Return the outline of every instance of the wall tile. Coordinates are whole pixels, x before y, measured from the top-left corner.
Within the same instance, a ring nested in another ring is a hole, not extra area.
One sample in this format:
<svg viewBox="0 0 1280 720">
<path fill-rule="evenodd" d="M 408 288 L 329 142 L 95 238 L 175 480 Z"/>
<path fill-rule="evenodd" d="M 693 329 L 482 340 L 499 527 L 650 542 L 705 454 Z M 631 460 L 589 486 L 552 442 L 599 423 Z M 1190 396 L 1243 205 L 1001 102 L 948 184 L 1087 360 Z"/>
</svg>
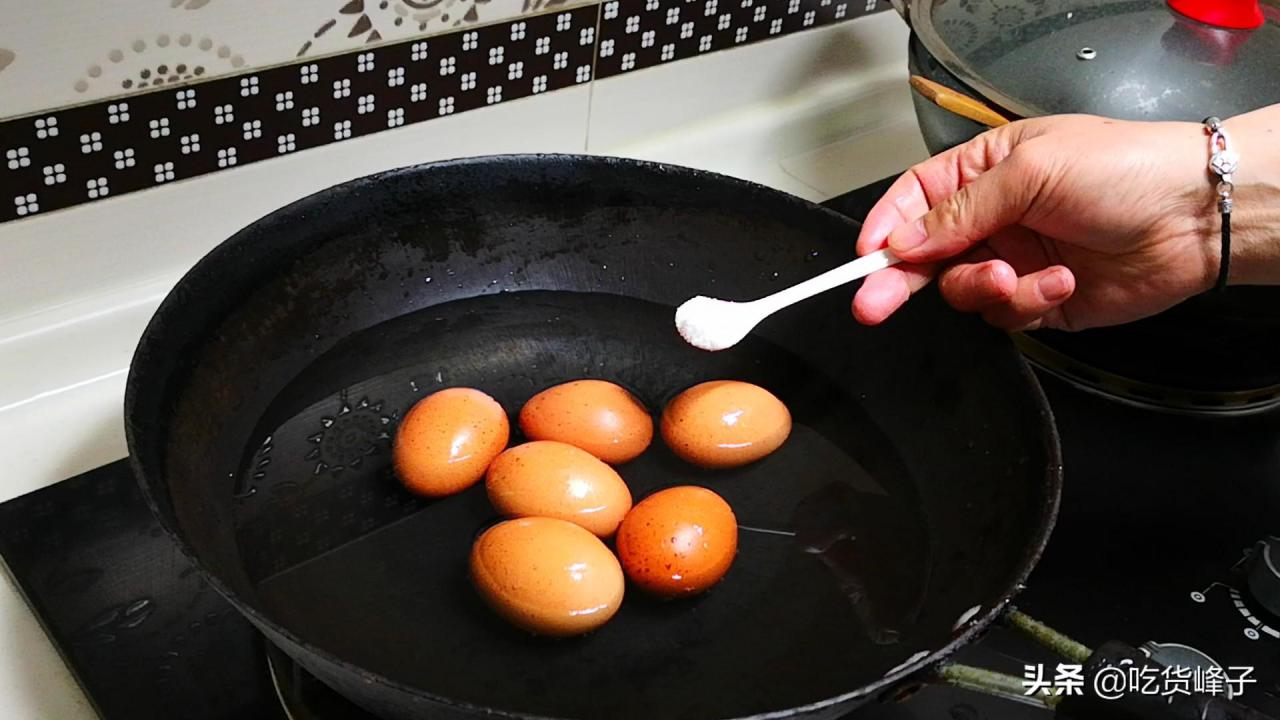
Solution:
<svg viewBox="0 0 1280 720">
<path fill-rule="evenodd" d="M 526 98 L 431 120 L 209 174 L 187 182 L 166 183 L 147 190 L 86 203 L 59 212 L 39 214 L 0 225 L 0 346 L 8 336 L 20 336 L 137 300 L 140 286 L 155 284 L 150 293 L 155 303 L 188 268 L 217 244 L 255 220 L 302 197 L 343 182 L 398 167 L 460 157 L 507 153 L 582 153 L 587 124 L 590 87 L 584 83 L 543 96 Z M 31 394 L 65 385 L 40 386 L 41 381 L 8 375 L 0 361 L 0 378 Z M 57 374 L 46 360 L 41 367 L 41 378 L 67 378 Z M 67 358 L 59 364 L 82 361 Z M 6 403 L 0 390 L 0 407 Z M 87 376 L 78 374 L 69 383 Z M 99 363 L 100 357 L 83 361 Z"/>
<path fill-rule="evenodd" d="M 887 8 L 887 0 L 612 0 L 594 5 L 571 0 L 324 0 L 325 16 L 293 52 L 301 60 L 245 71 L 254 64 L 238 51 L 203 34 L 168 32 L 106 51 L 108 60 L 85 71 L 91 96 L 101 83 L 126 85 L 133 94 L 14 117 L 0 123 L 0 223 L 175 182 L 369 134 L 586 83 L 593 80 L 834 23 Z M 260 10 L 261 29 L 279 28 L 273 14 L 296 1 L 245 8 L 239 0 L 165 0 L 155 13 L 234 11 L 243 19 Z M 68 0 L 50 0 L 19 16 L 29 31 L 46 12 L 61 13 L 69 27 L 94 15 Z M 2 48 L 0 62 L 0 98 L 14 86 L 8 73 L 22 64 L 22 55 Z M 474 28 L 468 24 L 492 12 L 516 18 Z M 424 39 L 416 33 L 438 27 L 460 28 Z M 388 44 L 387 34 L 414 34 L 413 39 Z M 140 68 L 136 59 L 155 51 Z M 27 37 L 21 31 L 4 37 Z"/>
<path fill-rule="evenodd" d="M 94 4 L 78 0 L 42 0 L 8 4 L 0 13 L 0 117 L 11 117 L 66 105 L 128 95 L 155 87 L 261 69 L 306 57 L 314 57 L 484 25 L 536 13 L 592 4 L 598 0 L 270 0 L 116 0 Z"/>
<path fill-rule="evenodd" d="M 905 87 L 906 65 L 902 54 L 910 31 L 897 13 L 883 12 L 849 22 L 834 23 L 805 32 L 794 33 L 724 51 L 701 54 L 681 62 L 670 62 L 596 81 L 592 89 L 589 148 L 592 153 L 650 155 L 650 148 L 706 137 L 702 132 L 732 133 L 734 127 L 755 127 L 790 113 L 787 97 L 818 97 L 829 109 L 831 120 L 798 122 L 772 144 L 793 153 L 839 140 L 851 129 L 839 121 L 847 111 L 839 106 L 873 88 L 888 85 Z M 742 149 L 744 155 L 759 155 L 758 149 Z M 717 138 L 729 153 L 733 144 Z M 673 157 L 659 154 L 666 161 Z"/>
<path fill-rule="evenodd" d="M 586 6 L 421 40 L 398 43 L 206 82 L 0 122 L 1 222 L 160 185 L 409 124 L 588 82 L 591 78 L 598 6 Z"/>
<path fill-rule="evenodd" d="M 734 47 L 844 20 L 890 8 L 888 0 L 608 0 L 603 5 L 597 76 L 603 78 L 705 53 Z"/>
</svg>

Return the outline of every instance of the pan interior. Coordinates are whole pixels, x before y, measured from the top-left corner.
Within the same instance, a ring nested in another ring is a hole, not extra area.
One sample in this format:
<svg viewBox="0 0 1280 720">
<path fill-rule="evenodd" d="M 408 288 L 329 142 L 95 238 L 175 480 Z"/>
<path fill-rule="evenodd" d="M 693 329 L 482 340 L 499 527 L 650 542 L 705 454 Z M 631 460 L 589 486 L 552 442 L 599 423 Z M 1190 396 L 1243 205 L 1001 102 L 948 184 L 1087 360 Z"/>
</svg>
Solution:
<svg viewBox="0 0 1280 720">
<path fill-rule="evenodd" d="M 757 337 L 730 353 L 692 352 L 671 329 L 671 309 L 646 301 L 596 293 L 524 292 L 460 300 L 396 318 L 348 338 L 300 374 L 268 409 L 240 475 L 237 521 L 240 552 L 264 610 L 307 640 L 367 669 L 457 700 L 544 715 L 578 717 L 655 717 L 736 715 L 801 704 L 844 692 L 858 679 L 875 678 L 937 637 L 953 619 L 922 613 L 931 567 L 930 533 L 915 489 L 895 449 L 862 411 L 858 399 L 795 356 Z M 753 466 L 727 471 L 702 471 L 676 459 L 658 439 L 643 457 L 618 469 L 638 499 L 659 488 L 691 483 L 712 488 L 730 501 L 741 526 L 739 556 L 725 581 L 701 598 L 659 603 L 632 589 L 616 618 L 596 633 L 570 640 L 537 639 L 507 626 L 483 607 L 467 580 L 466 559 L 474 534 L 496 519 L 480 486 L 444 500 L 419 501 L 402 490 L 389 470 L 389 444 L 398 418 L 414 401 L 444 386 L 484 388 L 514 414 L 532 394 L 555 382 L 584 377 L 603 377 L 628 387 L 656 413 L 675 392 L 704 379 L 735 378 L 758 383 L 779 394 L 795 415 L 795 431 L 781 450 Z"/>
<path fill-rule="evenodd" d="M 672 328 L 673 306 L 697 293 L 749 300 L 849 260 L 857 224 L 774 191 L 678 168 L 598 158 L 516 157 L 442 163 L 354 181 L 275 212 L 226 242 L 180 283 L 147 331 L 130 377 L 130 450 L 160 517 L 257 625 L 316 675 L 367 707 L 394 718 L 442 717 L 443 704 L 465 703 L 492 712 L 571 718 L 725 718 L 788 710 L 864 690 L 906 659 L 947 646 L 958 621 L 1004 601 L 1023 577 L 1050 520 L 1055 491 L 1051 424 L 1009 339 L 924 292 L 881 328 L 860 327 L 849 318 L 848 290 L 831 291 L 769 319 L 741 346 L 719 354 L 686 347 Z M 777 453 L 746 469 L 710 473 L 685 466 L 656 441 L 645 456 L 619 469 L 637 499 L 660 487 L 688 483 L 710 486 L 731 502 L 742 526 L 739 556 L 724 582 L 702 597 L 663 604 L 629 591 L 620 614 L 594 634 L 561 641 L 534 638 L 508 627 L 485 608 L 467 582 L 465 563 L 474 534 L 495 519 L 480 487 L 430 503 L 404 492 L 389 471 L 389 446 L 399 418 L 417 400 L 441 386 L 476 386 L 497 397 L 513 415 L 535 391 L 582 376 L 613 380 L 634 391 L 655 414 L 674 393 L 704 379 L 735 378 L 763 384 L 786 402 L 796 419 L 792 438 Z"/>
</svg>

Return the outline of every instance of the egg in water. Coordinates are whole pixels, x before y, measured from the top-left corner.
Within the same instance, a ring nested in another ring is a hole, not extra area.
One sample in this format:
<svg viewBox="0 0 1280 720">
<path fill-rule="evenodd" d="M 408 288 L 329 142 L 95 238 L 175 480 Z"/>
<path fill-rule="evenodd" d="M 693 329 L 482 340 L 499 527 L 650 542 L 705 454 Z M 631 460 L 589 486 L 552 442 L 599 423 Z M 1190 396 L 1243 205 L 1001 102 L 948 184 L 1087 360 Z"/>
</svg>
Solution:
<svg viewBox="0 0 1280 720">
<path fill-rule="evenodd" d="M 730 468 L 745 465 L 760 459 L 778 449 L 790 434 L 792 422 L 788 409 L 777 397 L 762 387 L 741 381 L 718 380 L 698 384 L 680 393 L 667 404 L 661 420 L 661 431 L 664 441 L 673 452 L 688 462 L 706 468 Z"/>
<path fill-rule="evenodd" d="M 469 388 L 449 388 L 434 393 L 417 402 L 405 415 L 400 424 L 393 443 L 393 463 L 397 477 L 411 492 L 427 497 L 441 497 L 465 490 L 483 477 L 490 463 L 507 445 L 510 429 L 506 412 L 496 400 L 481 391 Z"/>
<path fill-rule="evenodd" d="M 637 398 L 621 386 L 604 380 L 587 379 L 564 383 L 547 389 L 532 397 L 521 410 L 518 421 L 522 431 L 530 440 L 553 440 L 574 445 L 611 464 L 623 464 L 640 455 L 649 445 L 653 436 L 653 421 L 649 412 Z"/>
<path fill-rule="evenodd" d="M 735 515 L 726 501 L 709 489 L 693 486 L 679 486 L 656 492 L 638 503 L 624 519 L 617 532 L 616 547 L 626 576 L 642 590 L 661 597 L 672 598 L 703 592 L 721 580 L 730 568 L 737 552 L 738 530 Z"/>
<path fill-rule="evenodd" d="M 622 603 L 625 586 L 624 576 L 618 560 L 599 538 L 578 525 L 556 518 L 531 517 L 505 521 L 486 530 L 474 543 L 469 562 L 473 584 L 486 603 L 499 615 L 514 625 L 534 634 L 552 636 L 574 636 L 596 629 L 612 618 Z"/>
<path fill-rule="evenodd" d="M 530 516 L 552 517 L 570 521 L 601 537 L 612 537 L 622 519 L 632 506 L 632 497 L 626 484 L 614 469 L 588 452 L 572 445 L 553 441 L 534 441 L 511 448 L 501 453 L 491 464 L 486 475 L 486 489 L 491 503 L 503 515 L 519 517 Z"/>
</svg>

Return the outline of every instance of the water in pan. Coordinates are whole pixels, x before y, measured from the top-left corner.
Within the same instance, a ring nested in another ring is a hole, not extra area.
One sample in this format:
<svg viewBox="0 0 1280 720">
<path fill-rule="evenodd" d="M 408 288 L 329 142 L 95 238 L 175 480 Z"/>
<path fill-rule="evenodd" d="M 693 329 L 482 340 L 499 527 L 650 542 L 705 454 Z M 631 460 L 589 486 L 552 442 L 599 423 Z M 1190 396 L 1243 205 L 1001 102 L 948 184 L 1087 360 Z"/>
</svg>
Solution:
<svg viewBox="0 0 1280 720">
<path fill-rule="evenodd" d="M 446 698 L 509 710 L 559 717 L 662 718 L 739 716 L 806 704 L 853 690 L 945 636 L 954 618 L 925 612 L 931 559 L 929 537 L 912 485 L 890 445 L 840 384 L 777 346 L 754 336 L 732 352 L 709 354 L 686 347 L 671 327 L 671 308 L 617 296 L 565 293 L 518 293 L 459 301 L 403 316 L 346 339 L 286 387 L 266 413 L 240 479 L 237 507 L 238 544 L 263 608 L 301 637 L 363 667 Z M 756 464 L 733 471 L 702 471 L 680 462 L 657 440 L 643 457 L 618 469 L 638 499 L 660 487 L 692 483 L 712 488 L 730 501 L 741 525 L 739 558 L 723 583 L 698 599 L 659 603 L 631 590 L 615 620 L 590 636 L 556 641 L 529 636 L 504 624 L 482 605 L 466 579 L 466 558 L 474 533 L 495 519 L 481 487 L 435 502 L 422 501 L 402 491 L 389 469 L 389 445 L 398 417 L 418 399 L 443 386 L 476 386 L 495 396 L 513 416 L 530 395 L 552 384 L 580 377 L 610 378 L 634 391 L 655 414 L 674 393 L 701 380 L 727 377 L 756 382 L 778 393 L 794 413 L 793 435 L 780 451 Z"/>
</svg>

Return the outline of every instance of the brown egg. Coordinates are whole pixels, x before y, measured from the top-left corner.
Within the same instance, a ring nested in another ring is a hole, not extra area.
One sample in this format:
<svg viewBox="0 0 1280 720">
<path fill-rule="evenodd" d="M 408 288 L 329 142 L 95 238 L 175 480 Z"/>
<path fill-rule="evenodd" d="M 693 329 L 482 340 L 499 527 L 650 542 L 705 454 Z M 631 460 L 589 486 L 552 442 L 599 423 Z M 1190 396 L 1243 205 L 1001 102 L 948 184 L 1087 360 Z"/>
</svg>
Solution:
<svg viewBox="0 0 1280 720">
<path fill-rule="evenodd" d="M 775 451 L 790 436 L 791 416 L 785 405 L 773 394 L 761 387 L 745 382 L 720 380 L 701 383 L 682 392 L 669 402 L 660 421 L 663 439 L 673 452 L 690 463 L 708 468 L 731 468 L 751 463 Z"/>
<path fill-rule="evenodd" d="M 631 509 L 632 499 L 628 487 L 615 470 L 586 451 L 565 443 L 550 441 L 534 441 L 504 451 L 490 464 L 486 478 L 486 489 L 492 505 L 503 515 L 520 517 L 539 516 L 558 518 L 572 522 L 601 537 L 612 536 L 626 513 Z"/>
<path fill-rule="evenodd" d="M 644 591 L 663 597 L 675 597 L 702 592 L 719 582 L 729 569 L 736 554 L 738 530 L 735 516 L 727 502 L 711 490 L 693 486 L 679 486 L 657 492 L 638 503 L 624 519 L 618 531 L 616 542 L 618 554 L 627 577 Z"/>
<path fill-rule="evenodd" d="M 393 462 L 397 476 L 409 490 L 426 497 L 439 497 L 462 491 L 479 481 L 494 458 L 505 448 L 509 437 L 509 423 L 506 413 L 499 403 L 483 392 L 468 388 L 451 388 L 436 392 L 419 401 L 404 416 L 397 431 L 393 446 Z"/>
<path fill-rule="evenodd" d="M 580 380 L 557 385 L 538 393 L 525 404 L 519 415 L 519 426 L 530 440 L 552 440 L 572 444 L 611 464 L 622 464 L 635 458 L 647 448 L 653 438 L 653 421 L 648 411 L 634 395 L 616 384 L 600 380 Z"/>
<path fill-rule="evenodd" d="M 597 537 L 576 524 L 554 518 L 530 517 L 506 521 L 488 529 L 475 541 L 470 558 L 470 571 L 474 585 L 487 604 L 498 614 L 513 624 L 535 634 L 555 636 L 569 636 L 584 633 L 603 625 L 616 613 L 623 599 L 625 582 L 618 560 Z"/>
</svg>

